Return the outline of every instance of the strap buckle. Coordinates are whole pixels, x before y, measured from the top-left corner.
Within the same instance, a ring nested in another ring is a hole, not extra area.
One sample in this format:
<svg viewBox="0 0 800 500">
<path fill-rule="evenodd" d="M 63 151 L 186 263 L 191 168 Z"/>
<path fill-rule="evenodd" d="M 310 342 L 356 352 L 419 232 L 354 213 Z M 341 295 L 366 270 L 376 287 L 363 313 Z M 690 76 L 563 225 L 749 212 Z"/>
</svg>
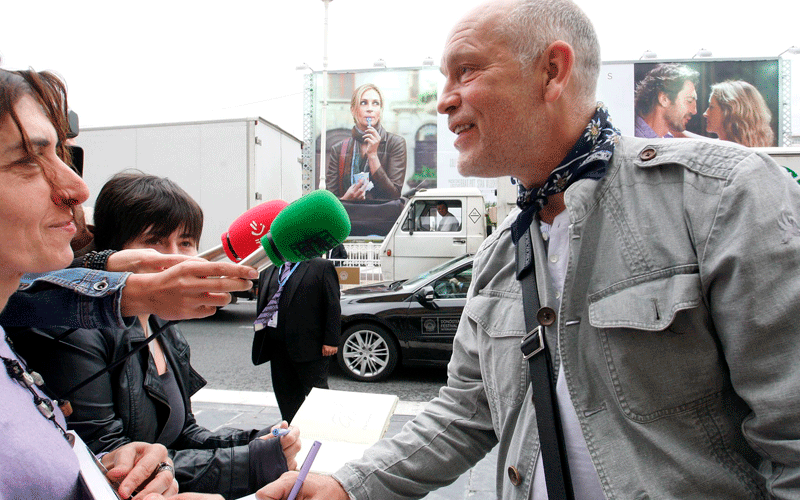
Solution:
<svg viewBox="0 0 800 500">
<path fill-rule="evenodd" d="M 521 349 L 523 353 L 523 359 L 527 360 L 544 350 L 545 346 L 543 333 L 544 331 L 543 327 L 539 325 L 527 334 L 521 341 Z"/>
</svg>

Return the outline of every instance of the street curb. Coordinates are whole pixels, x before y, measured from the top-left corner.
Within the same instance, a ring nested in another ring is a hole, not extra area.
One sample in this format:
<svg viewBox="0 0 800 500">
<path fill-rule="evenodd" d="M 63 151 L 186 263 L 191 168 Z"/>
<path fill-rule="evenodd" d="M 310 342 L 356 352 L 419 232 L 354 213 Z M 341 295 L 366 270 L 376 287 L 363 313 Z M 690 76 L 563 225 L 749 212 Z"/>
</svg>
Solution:
<svg viewBox="0 0 800 500">
<path fill-rule="evenodd" d="M 198 391 L 191 399 L 192 403 L 204 403 L 238 405 L 248 405 L 264 407 L 277 407 L 277 402 L 273 392 L 265 391 L 239 391 L 223 390 L 203 388 Z M 398 402 L 394 415 L 409 415 L 414 416 L 421 412 L 427 402 L 401 401 Z"/>
</svg>

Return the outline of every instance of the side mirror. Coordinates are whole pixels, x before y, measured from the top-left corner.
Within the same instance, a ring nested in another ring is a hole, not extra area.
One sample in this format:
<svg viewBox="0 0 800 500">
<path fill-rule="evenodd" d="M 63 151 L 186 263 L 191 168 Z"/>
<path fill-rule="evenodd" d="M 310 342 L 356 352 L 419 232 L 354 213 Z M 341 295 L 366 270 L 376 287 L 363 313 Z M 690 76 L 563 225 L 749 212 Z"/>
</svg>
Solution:
<svg viewBox="0 0 800 500">
<path fill-rule="evenodd" d="M 415 299 L 422 305 L 430 308 L 437 309 L 440 307 L 434 302 L 435 296 L 434 288 L 430 284 L 418 290 L 414 295 Z"/>
<path fill-rule="evenodd" d="M 407 221 L 408 225 L 409 235 L 413 235 L 414 231 L 414 223 L 415 225 L 414 216 L 414 207 L 410 206 L 408 211 L 407 214 Z"/>
</svg>

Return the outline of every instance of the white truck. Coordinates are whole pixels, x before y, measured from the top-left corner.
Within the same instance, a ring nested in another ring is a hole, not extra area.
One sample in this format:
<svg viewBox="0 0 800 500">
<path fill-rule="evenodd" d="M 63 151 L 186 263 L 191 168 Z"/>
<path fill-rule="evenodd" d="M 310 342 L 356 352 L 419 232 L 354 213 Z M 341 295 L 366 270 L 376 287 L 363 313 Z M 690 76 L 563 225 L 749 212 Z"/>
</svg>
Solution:
<svg viewBox="0 0 800 500">
<path fill-rule="evenodd" d="M 85 150 L 84 177 L 92 195 L 85 205 L 91 207 L 103 184 L 114 174 L 126 169 L 137 169 L 147 173 L 170 178 L 189 193 L 200 205 L 204 213 L 204 229 L 200 244 L 200 251 L 219 245 L 221 236 L 239 215 L 264 201 L 280 199 L 290 202 L 300 197 L 302 188 L 301 141 L 263 118 L 244 118 L 228 120 L 93 128 L 81 129 L 75 142 Z"/>
</svg>

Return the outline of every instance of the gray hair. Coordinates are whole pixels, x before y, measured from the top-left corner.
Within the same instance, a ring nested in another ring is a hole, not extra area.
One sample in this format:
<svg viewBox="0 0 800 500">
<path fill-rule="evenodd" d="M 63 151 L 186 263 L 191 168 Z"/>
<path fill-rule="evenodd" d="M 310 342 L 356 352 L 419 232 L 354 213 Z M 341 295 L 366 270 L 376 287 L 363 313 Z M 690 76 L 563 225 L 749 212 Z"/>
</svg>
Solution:
<svg viewBox="0 0 800 500">
<path fill-rule="evenodd" d="M 593 103 L 595 96 L 601 61 L 599 44 L 596 33 L 590 20 L 582 10 L 570 0 L 519 0 L 518 4 L 512 9 L 505 23 L 498 27 L 498 34 L 507 39 L 524 72 L 529 71 L 550 44 L 557 40 L 561 40 L 571 45 L 575 52 L 576 63 L 573 68 L 580 96 Z"/>
</svg>

